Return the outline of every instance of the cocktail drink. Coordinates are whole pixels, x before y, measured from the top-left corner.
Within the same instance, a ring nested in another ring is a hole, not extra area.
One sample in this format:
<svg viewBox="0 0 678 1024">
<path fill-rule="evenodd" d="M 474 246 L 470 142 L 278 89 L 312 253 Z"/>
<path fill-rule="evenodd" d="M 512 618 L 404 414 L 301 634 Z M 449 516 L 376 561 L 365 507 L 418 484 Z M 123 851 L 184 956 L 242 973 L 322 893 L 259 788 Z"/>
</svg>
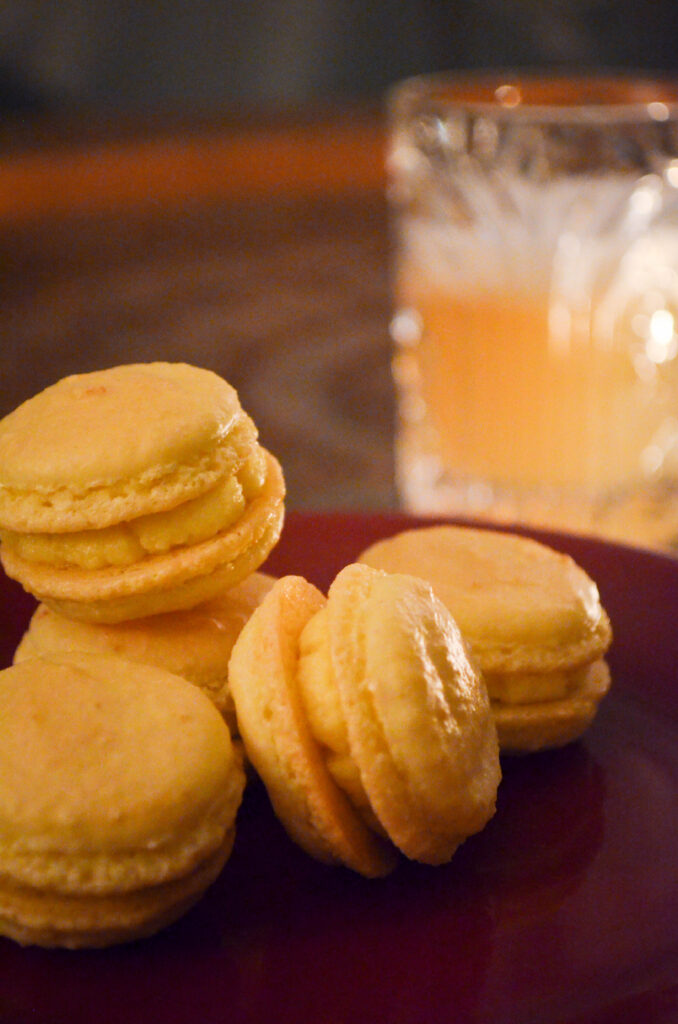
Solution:
<svg viewBox="0 0 678 1024">
<path fill-rule="evenodd" d="M 413 512 L 467 514 L 586 531 L 666 546 L 678 540 L 678 127 L 678 90 L 627 80 L 452 80 L 441 76 L 404 82 L 393 94 L 389 193 L 395 212 L 393 367 L 398 393 L 397 473 L 403 504 Z"/>
</svg>

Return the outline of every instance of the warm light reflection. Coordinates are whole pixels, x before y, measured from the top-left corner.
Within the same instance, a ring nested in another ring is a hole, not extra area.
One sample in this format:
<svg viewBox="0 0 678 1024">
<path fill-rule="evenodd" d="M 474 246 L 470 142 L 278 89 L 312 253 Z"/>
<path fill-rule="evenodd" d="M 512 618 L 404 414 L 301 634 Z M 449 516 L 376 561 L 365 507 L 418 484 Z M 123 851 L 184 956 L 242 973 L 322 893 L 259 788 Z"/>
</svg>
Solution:
<svg viewBox="0 0 678 1024">
<path fill-rule="evenodd" d="M 670 115 L 669 108 L 665 103 L 657 101 L 647 103 L 647 113 L 652 120 L 659 122 L 667 121 Z"/>
<path fill-rule="evenodd" d="M 417 311 L 412 309 L 405 309 L 397 312 L 392 319 L 390 325 L 390 332 L 393 340 L 399 347 L 410 347 L 416 344 L 421 340 L 422 326 L 421 318 Z"/>
<path fill-rule="evenodd" d="M 495 92 L 495 97 L 498 103 L 507 108 L 512 108 L 517 106 L 521 103 L 522 99 L 521 91 L 517 86 L 506 84 L 497 88 Z"/>
<path fill-rule="evenodd" d="M 651 361 L 657 364 L 664 363 L 675 357 L 677 349 L 677 341 L 673 315 L 668 309 L 658 309 L 650 316 L 648 335 L 646 343 L 646 354 Z"/>
<path fill-rule="evenodd" d="M 657 174 L 648 174 L 639 180 L 629 199 L 629 218 L 631 222 L 636 221 L 640 223 L 645 222 L 658 212 L 662 204 L 661 181 Z"/>
</svg>

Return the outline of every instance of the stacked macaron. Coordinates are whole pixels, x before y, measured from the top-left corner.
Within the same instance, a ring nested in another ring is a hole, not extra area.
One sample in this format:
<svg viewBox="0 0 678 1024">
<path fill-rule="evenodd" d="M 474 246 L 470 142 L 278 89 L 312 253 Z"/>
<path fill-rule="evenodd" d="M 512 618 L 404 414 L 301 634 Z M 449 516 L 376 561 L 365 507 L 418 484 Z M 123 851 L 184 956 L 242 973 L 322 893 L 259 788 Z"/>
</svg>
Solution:
<svg viewBox="0 0 678 1024">
<path fill-rule="evenodd" d="M 284 482 L 278 462 L 259 445 L 254 424 L 241 408 L 236 391 L 213 372 L 182 364 L 157 363 L 122 366 L 63 379 L 19 407 L 0 423 L 0 558 L 6 571 L 41 601 L 14 659 L 74 650 L 116 653 L 137 662 L 157 665 L 201 685 L 234 727 L 235 720 L 227 684 L 228 659 L 238 632 L 273 581 L 257 570 L 279 538 L 283 518 Z"/>
<path fill-rule="evenodd" d="M 286 831 L 310 856 L 375 878 L 392 871 L 401 856 L 432 865 L 444 863 L 492 818 L 501 777 L 500 753 L 525 752 L 568 743 L 589 726 L 611 681 L 604 657 L 612 636 L 594 581 L 568 557 L 515 534 L 450 526 L 409 530 L 372 546 L 337 575 L 326 596 L 299 575 L 276 580 L 259 571 L 282 531 L 284 495 L 283 472 L 263 447 L 233 388 L 213 373 L 182 364 L 156 363 L 123 367 L 65 378 L 0 421 L 0 558 L 6 571 L 40 601 L 10 668 L 0 672 L 0 932 L 24 943 L 71 946 L 105 945 L 149 934 L 175 919 L 200 897 L 228 859 L 245 781 L 244 760 L 257 772 Z"/>
<path fill-rule="evenodd" d="M 6 573 L 54 610 L 73 618 L 111 623 L 182 608 L 190 608 L 237 583 L 261 565 L 279 537 L 283 515 L 284 483 L 278 462 L 258 443 L 255 426 L 241 408 L 235 389 L 212 372 L 181 364 L 156 363 L 124 366 L 65 378 L 20 406 L 0 423 L 0 515 L 1 557 Z"/>
<path fill-rule="evenodd" d="M 235 817 L 245 783 L 242 761 L 231 742 L 237 726 L 228 686 L 228 661 L 238 633 L 274 581 L 257 570 L 279 538 L 284 512 L 284 481 L 278 462 L 259 444 L 255 425 L 242 409 L 234 389 L 214 373 L 183 364 L 154 363 L 124 366 L 65 378 L 23 404 L 0 423 L 0 555 L 5 571 L 41 602 L 15 655 L 15 665 L 0 674 L 1 744 L 0 793 L 0 932 L 26 942 L 72 946 L 109 944 L 153 932 L 189 907 L 219 872 L 232 847 Z"/>
</svg>

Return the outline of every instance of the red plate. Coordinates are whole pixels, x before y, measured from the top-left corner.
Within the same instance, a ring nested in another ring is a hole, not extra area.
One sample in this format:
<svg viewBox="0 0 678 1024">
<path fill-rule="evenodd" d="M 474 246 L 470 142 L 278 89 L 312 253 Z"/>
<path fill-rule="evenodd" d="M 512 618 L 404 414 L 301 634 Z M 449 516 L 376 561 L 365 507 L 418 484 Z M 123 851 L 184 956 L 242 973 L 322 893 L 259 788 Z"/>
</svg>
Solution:
<svg viewBox="0 0 678 1024">
<path fill-rule="evenodd" d="M 614 687 L 585 739 L 563 750 L 504 761 L 497 813 L 484 831 L 464 844 L 447 867 L 430 868 L 404 862 L 386 881 L 367 881 L 347 871 L 316 864 L 289 841 L 272 814 L 262 789 L 254 784 L 245 796 L 233 855 L 214 887 L 184 919 L 153 939 L 109 950 L 77 952 L 24 949 L 0 939 L 0 1021 L 4 1024 L 133 1024 L 137 1022 L 203 1024 L 431 1024 L 474 1021 L 484 1024 L 669 1024 L 678 1018 L 678 561 L 620 546 L 555 534 L 532 534 L 575 557 L 597 581 L 616 633 L 610 658 Z M 369 542 L 412 523 L 403 516 L 291 515 L 269 566 L 272 573 L 301 573 L 322 587 Z M 15 585 L 0 575 L 0 656 L 7 665 L 33 605 Z"/>
</svg>

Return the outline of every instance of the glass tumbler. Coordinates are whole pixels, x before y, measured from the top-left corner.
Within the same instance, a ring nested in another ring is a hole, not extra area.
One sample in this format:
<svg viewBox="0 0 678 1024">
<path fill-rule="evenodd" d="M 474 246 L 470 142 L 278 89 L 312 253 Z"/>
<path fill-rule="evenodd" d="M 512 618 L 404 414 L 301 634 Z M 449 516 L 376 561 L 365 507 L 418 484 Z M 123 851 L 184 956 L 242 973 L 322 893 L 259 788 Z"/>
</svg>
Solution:
<svg viewBox="0 0 678 1024">
<path fill-rule="evenodd" d="M 453 514 L 585 532 L 665 548 L 678 545 L 678 84 L 627 77 L 523 77 L 504 74 L 458 77 L 438 73 L 397 83 L 389 98 L 388 194 L 393 222 L 393 372 L 398 400 L 396 451 L 397 484 L 404 508 L 419 514 Z"/>
</svg>

